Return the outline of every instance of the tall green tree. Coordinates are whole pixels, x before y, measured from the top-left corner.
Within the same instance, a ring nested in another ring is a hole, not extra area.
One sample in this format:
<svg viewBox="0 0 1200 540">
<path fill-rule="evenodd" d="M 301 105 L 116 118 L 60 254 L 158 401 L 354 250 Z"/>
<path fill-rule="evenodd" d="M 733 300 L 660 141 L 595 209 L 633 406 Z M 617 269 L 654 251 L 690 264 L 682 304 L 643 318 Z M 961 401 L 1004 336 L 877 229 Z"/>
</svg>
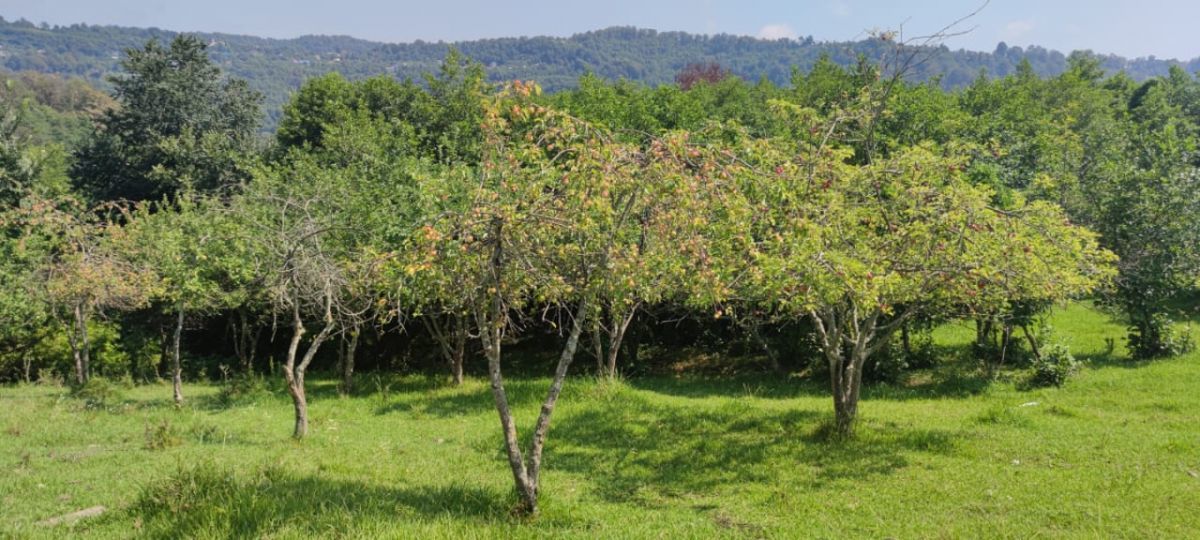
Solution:
<svg viewBox="0 0 1200 540">
<path fill-rule="evenodd" d="M 118 105 L 98 120 L 94 134 L 76 153 L 71 175 L 77 187 L 95 200 L 157 200 L 164 196 L 172 196 L 186 186 L 201 191 L 213 191 L 245 180 L 246 173 L 239 163 L 240 158 L 253 150 L 255 133 L 260 120 L 261 95 L 249 89 L 245 81 L 225 77 L 208 56 L 205 43 L 195 36 L 180 35 L 165 46 L 156 40 L 149 41 L 143 48 L 127 50 L 121 64 L 123 73 L 110 79 Z"/>
</svg>

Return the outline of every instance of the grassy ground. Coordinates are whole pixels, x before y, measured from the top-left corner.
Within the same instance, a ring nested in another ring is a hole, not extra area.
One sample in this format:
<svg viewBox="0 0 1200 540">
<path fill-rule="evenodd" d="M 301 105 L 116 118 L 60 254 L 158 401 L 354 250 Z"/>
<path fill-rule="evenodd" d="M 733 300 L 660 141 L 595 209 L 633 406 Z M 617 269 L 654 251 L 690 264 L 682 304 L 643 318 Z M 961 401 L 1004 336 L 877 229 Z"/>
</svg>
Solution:
<svg viewBox="0 0 1200 540">
<path fill-rule="evenodd" d="M 1108 353 L 1105 337 L 1121 339 L 1122 329 L 1079 305 L 1055 316 L 1055 327 L 1089 367 L 1062 389 L 1023 390 L 1017 372 L 1006 382 L 987 383 L 961 364 L 914 375 L 908 384 L 872 387 L 865 393 L 859 437 L 852 442 L 829 443 L 818 435 L 832 408 L 822 383 L 763 377 L 718 380 L 651 378 L 606 385 L 582 378 L 569 379 L 550 437 L 541 516 L 531 521 L 511 517 L 512 487 L 487 386 L 476 380 L 456 389 L 428 379 L 361 380 L 362 394 L 339 399 L 329 383 L 315 382 L 312 401 L 313 435 L 302 443 L 290 441 L 291 405 L 282 395 L 227 407 L 217 400 L 215 386 L 187 385 L 188 405 L 179 411 L 170 405 L 167 386 L 137 387 L 109 408 L 88 410 L 59 388 L 0 387 L 0 536 L 185 537 L 661 537 L 1196 537 L 1200 522 L 1200 356 L 1131 364 L 1120 349 Z M 547 380 L 516 380 L 509 384 L 526 435 Z M 39 526 L 34 522 L 94 505 L 107 506 L 106 514 L 71 525 Z M 960 344 L 971 337 L 966 327 L 944 327 L 937 332 L 939 344 Z"/>
</svg>

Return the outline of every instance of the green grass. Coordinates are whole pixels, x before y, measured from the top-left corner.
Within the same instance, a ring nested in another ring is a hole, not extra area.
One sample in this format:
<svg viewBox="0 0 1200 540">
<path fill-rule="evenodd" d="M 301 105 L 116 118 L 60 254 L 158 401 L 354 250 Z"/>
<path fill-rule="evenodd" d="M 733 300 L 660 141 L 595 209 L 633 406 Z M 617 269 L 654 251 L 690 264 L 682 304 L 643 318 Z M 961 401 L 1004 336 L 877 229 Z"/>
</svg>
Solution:
<svg viewBox="0 0 1200 540">
<path fill-rule="evenodd" d="M 223 407 L 213 385 L 187 385 L 188 405 L 178 410 L 169 404 L 169 386 L 137 386 L 105 409 L 87 409 L 63 389 L 33 386 L 0 388 L 0 536 L 56 538 L 68 535 L 95 537 L 405 537 L 487 538 L 886 537 L 1194 537 L 1200 522 L 1200 356 L 1145 363 L 1128 362 L 1120 348 L 1107 354 L 1105 337 L 1121 338 L 1124 330 L 1082 305 L 1057 314 L 1055 328 L 1089 366 L 1061 389 L 1022 390 L 1020 372 L 989 384 L 965 361 L 911 376 L 909 384 L 868 388 L 857 439 L 836 444 L 821 437 L 832 407 L 821 382 L 759 377 L 720 379 L 645 378 L 608 385 L 584 378 L 569 379 L 551 433 L 543 479 L 542 514 L 532 521 L 511 515 L 515 499 L 488 387 L 477 379 L 458 389 L 428 378 L 360 379 L 361 395 L 337 398 L 332 381 L 312 383 L 312 437 L 300 443 L 290 441 L 291 404 L 281 395 Z M 526 436 L 548 380 L 514 380 L 508 384 Z M 56 527 L 34 525 L 40 520 L 96 505 L 110 508 L 104 516 Z M 950 353 L 971 338 L 969 327 L 948 326 L 938 330 L 937 341 Z"/>
</svg>

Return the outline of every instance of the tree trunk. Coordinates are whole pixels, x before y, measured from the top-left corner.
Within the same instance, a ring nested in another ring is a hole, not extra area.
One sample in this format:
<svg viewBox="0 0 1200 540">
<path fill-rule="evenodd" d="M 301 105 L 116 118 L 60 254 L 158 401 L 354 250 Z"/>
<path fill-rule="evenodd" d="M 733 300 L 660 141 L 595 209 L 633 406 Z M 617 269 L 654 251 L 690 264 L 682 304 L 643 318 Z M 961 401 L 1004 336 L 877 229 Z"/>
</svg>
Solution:
<svg viewBox="0 0 1200 540">
<path fill-rule="evenodd" d="M 79 313 L 77 307 L 73 312 L 72 318 L 69 324 L 67 324 L 67 331 L 68 343 L 71 350 L 74 368 L 76 384 L 83 385 L 84 379 L 81 354 L 79 350 L 78 335 L 78 319 Z"/>
<path fill-rule="evenodd" d="M 604 352 L 604 346 L 601 334 L 600 325 L 599 321 L 595 321 L 592 326 L 591 333 L 591 338 L 593 349 L 592 353 L 596 361 L 596 374 L 599 376 L 605 374 L 605 360 L 606 356 Z"/>
<path fill-rule="evenodd" d="M 334 330 L 335 324 L 332 314 L 332 292 L 326 291 L 325 304 L 324 327 L 310 342 L 300 362 L 295 362 L 301 339 L 305 331 L 301 317 L 298 299 L 293 301 L 293 335 L 289 346 L 287 358 L 284 368 L 285 379 L 288 384 L 290 394 L 293 400 L 295 419 L 293 437 L 300 440 L 308 434 L 308 412 L 304 378 L 307 369 L 322 344 Z"/>
<path fill-rule="evenodd" d="M 176 405 L 181 405 L 183 401 L 182 386 L 181 353 L 181 338 L 184 320 L 184 311 L 181 306 L 177 311 L 176 322 L 173 335 L 172 344 L 172 372 L 173 394 L 174 401 Z"/>
<path fill-rule="evenodd" d="M 437 316 L 422 317 L 422 320 L 431 336 L 435 339 L 443 357 L 450 369 L 454 385 L 461 385 L 463 381 L 463 366 L 465 358 L 466 346 L 469 335 L 469 316 L 457 314 L 448 317 L 448 328 L 443 327 L 442 323 Z"/>
<path fill-rule="evenodd" d="M 768 365 L 771 372 L 776 373 L 783 373 L 783 371 L 778 356 L 767 340 L 761 334 L 759 323 L 751 323 L 749 327 L 751 338 L 755 341 L 766 356 L 768 360 Z"/>
<path fill-rule="evenodd" d="M 464 381 L 464 366 L 467 342 L 469 337 L 469 318 L 463 315 L 457 315 L 457 325 L 455 329 L 455 341 L 451 363 L 452 377 L 455 386 L 461 386 Z"/>
<path fill-rule="evenodd" d="M 809 311 L 816 326 L 822 349 L 829 363 L 835 415 L 834 430 L 839 438 L 853 437 L 865 361 L 885 340 L 886 335 L 877 336 L 877 324 L 881 314 L 876 308 L 863 317 L 855 305 L 845 308 L 827 308 L 820 311 Z M 892 324 L 902 324 L 904 316 Z"/>
<path fill-rule="evenodd" d="M 609 339 L 605 369 L 605 374 L 609 379 L 614 379 L 618 376 L 617 361 L 627 331 L 641 303 L 635 303 L 623 312 L 610 307 L 608 311 L 610 320 L 608 329 Z"/>
<path fill-rule="evenodd" d="M 1035 359 L 1041 359 L 1040 349 L 1035 338 L 1029 329 L 1027 325 L 1021 325 L 1022 330 L 1031 348 L 1031 351 Z"/>
<path fill-rule="evenodd" d="M 562 389 L 569 368 L 575 356 L 587 311 L 587 300 L 581 300 L 572 323 L 572 328 L 560 357 L 551 386 L 543 403 L 539 417 L 535 426 L 531 447 L 529 468 L 529 477 L 535 497 L 533 513 L 536 513 L 536 496 L 538 491 L 543 451 L 550 424 L 551 417 Z"/>
<path fill-rule="evenodd" d="M 349 340 L 346 342 L 342 360 L 342 383 L 340 388 L 342 395 L 347 395 L 351 393 L 353 389 L 353 378 L 355 363 L 355 358 L 359 335 L 359 330 L 355 327 L 350 333 Z"/>
<path fill-rule="evenodd" d="M 293 305 L 293 334 L 289 343 L 284 370 L 284 376 L 293 402 L 295 414 L 295 422 L 293 436 L 298 439 L 306 435 L 308 422 L 306 397 L 304 392 L 303 373 L 295 371 L 296 357 L 302 337 L 305 332 L 298 305 Z"/>
<path fill-rule="evenodd" d="M 76 382 L 81 385 L 87 383 L 90 377 L 90 344 L 87 330 L 86 311 L 81 303 L 76 303 L 73 312 L 73 326 L 69 335 L 69 342 L 72 352 L 76 374 Z"/>
<path fill-rule="evenodd" d="M 521 511 L 531 514 L 536 512 L 537 504 L 537 495 L 530 482 L 520 448 L 515 425 L 504 388 L 501 370 L 501 342 L 504 331 L 503 308 L 498 293 L 492 306 L 480 311 L 477 316 L 482 346 L 487 357 L 490 386 L 499 417 L 505 442 L 505 447 L 518 495 L 521 500 Z"/>
<path fill-rule="evenodd" d="M 159 360 L 154 367 L 156 380 L 161 379 L 162 370 L 168 367 L 170 360 L 170 341 L 167 330 L 166 321 L 159 319 L 160 346 L 160 353 Z"/>
<path fill-rule="evenodd" d="M 521 501 L 520 511 L 527 515 L 535 515 L 537 511 L 540 472 L 543 452 L 553 412 L 570 366 L 575 356 L 586 313 L 586 302 L 580 302 L 567 342 L 562 351 L 550 388 L 541 408 L 534 430 L 527 463 L 523 456 L 515 424 L 503 385 L 501 370 L 501 340 L 503 336 L 503 312 L 493 307 L 490 314 L 485 315 L 482 311 L 478 316 L 481 330 L 480 335 L 489 366 L 489 376 L 493 395 L 505 440 L 505 446 L 518 495 Z"/>
</svg>

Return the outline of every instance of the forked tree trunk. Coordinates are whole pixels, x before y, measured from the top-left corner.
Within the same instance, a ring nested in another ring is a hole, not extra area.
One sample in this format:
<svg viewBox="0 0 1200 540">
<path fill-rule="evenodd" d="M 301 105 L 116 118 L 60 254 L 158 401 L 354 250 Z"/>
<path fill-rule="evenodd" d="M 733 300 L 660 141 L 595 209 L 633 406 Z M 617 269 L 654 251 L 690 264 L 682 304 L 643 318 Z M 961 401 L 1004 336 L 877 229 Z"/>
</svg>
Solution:
<svg viewBox="0 0 1200 540">
<path fill-rule="evenodd" d="M 618 375 L 617 362 L 619 353 L 628 328 L 636 313 L 640 303 L 635 303 L 623 311 L 610 308 L 610 321 L 606 368 L 606 375 L 611 379 L 615 379 Z"/>
<path fill-rule="evenodd" d="M 853 436 L 856 423 L 863 371 L 866 359 L 886 341 L 887 333 L 908 317 L 904 315 L 889 325 L 888 329 L 882 329 L 877 325 L 882 314 L 877 308 L 863 315 L 855 305 L 844 308 L 829 308 L 811 311 L 810 315 L 816 325 L 821 348 L 829 364 L 835 416 L 834 426 L 836 435 L 843 438 Z"/>
<path fill-rule="evenodd" d="M 488 363 L 490 385 L 498 413 L 505 442 L 505 447 L 520 502 L 519 511 L 527 515 L 536 515 L 538 510 L 539 479 L 545 442 L 547 437 L 551 418 L 570 365 L 574 358 L 588 308 L 587 300 L 580 300 L 567 341 L 562 351 L 550 388 L 541 408 L 534 430 L 527 460 L 522 453 L 515 424 L 504 387 L 501 369 L 501 349 L 506 323 L 506 309 L 502 297 L 503 291 L 501 275 L 503 257 L 502 222 L 498 220 L 493 223 L 495 243 L 489 269 L 493 275 L 492 298 L 487 306 L 475 310 L 481 340 Z"/>
<path fill-rule="evenodd" d="M 1028 327 L 1028 325 L 1021 325 L 1021 328 L 1030 346 L 1034 358 L 1040 360 L 1041 356 L 1040 349 L 1036 339 Z"/>
<path fill-rule="evenodd" d="M 580 301 L 568 338 L 560 356 L 552 383 L 544 400 L 534 430 L 527 458 L 523 456 L 515 424 L 503 385 L 501 370 L 501 343 L 504 327 L 502 308 L 492 307 L 487 310 L 491 313 L 480 312 L 478 316 L 482 344 L 488 360 L 489 378 L 505 441 L 505 447 L 517 491 L 521 504 L 519 510 L 526 515 L 537 515 L 542 457 L 552 415 L 569 369 L 577 350 L 587 307 L 585 301 Z"/>
<path fill-rule="evenodd" d="M 437 315 L 421 318 L 427 329 L 434 338 L 438 345 L 443 358 L 447 363 L 455 386 L 462 385 L 464 378 L 464 366 L 467 344 L 470 334 L 470 317 L 462 314 L 456 314 L 448 317 L 445 326 Z"/>
<path fill-rule="evenodd" d="M 325 325 L 309 344 L 302 359 L 297 364 L 297 355 L 299 351 L 299 346 L 305 330 L 300 314 L 300 309 L 297 301 L 293 301 L 293 335 L 290 342 L 284 367 L 284 375 L 294 407 L 295 419 L 293 437 L 300 440 L 308 434 L 308 411 L 304 380 L 306 370 L 321 345 L 327 338 L 334 328 L 334 323 L 331 312 L 331 300 L 327 295 L 326 304 Z"/>
<path fill-rule="evenodd" d="M 182 386 L 181 351 L 181 338 L 184 320 L 184 311 L 181 307 L 177 309 L 176 323 L 173 334 L 171 351 L 172 359 L 172 373 L 173 395 L 174 401 L 176 405 L 181 405 L 183 401 Z"/>
</svg>

